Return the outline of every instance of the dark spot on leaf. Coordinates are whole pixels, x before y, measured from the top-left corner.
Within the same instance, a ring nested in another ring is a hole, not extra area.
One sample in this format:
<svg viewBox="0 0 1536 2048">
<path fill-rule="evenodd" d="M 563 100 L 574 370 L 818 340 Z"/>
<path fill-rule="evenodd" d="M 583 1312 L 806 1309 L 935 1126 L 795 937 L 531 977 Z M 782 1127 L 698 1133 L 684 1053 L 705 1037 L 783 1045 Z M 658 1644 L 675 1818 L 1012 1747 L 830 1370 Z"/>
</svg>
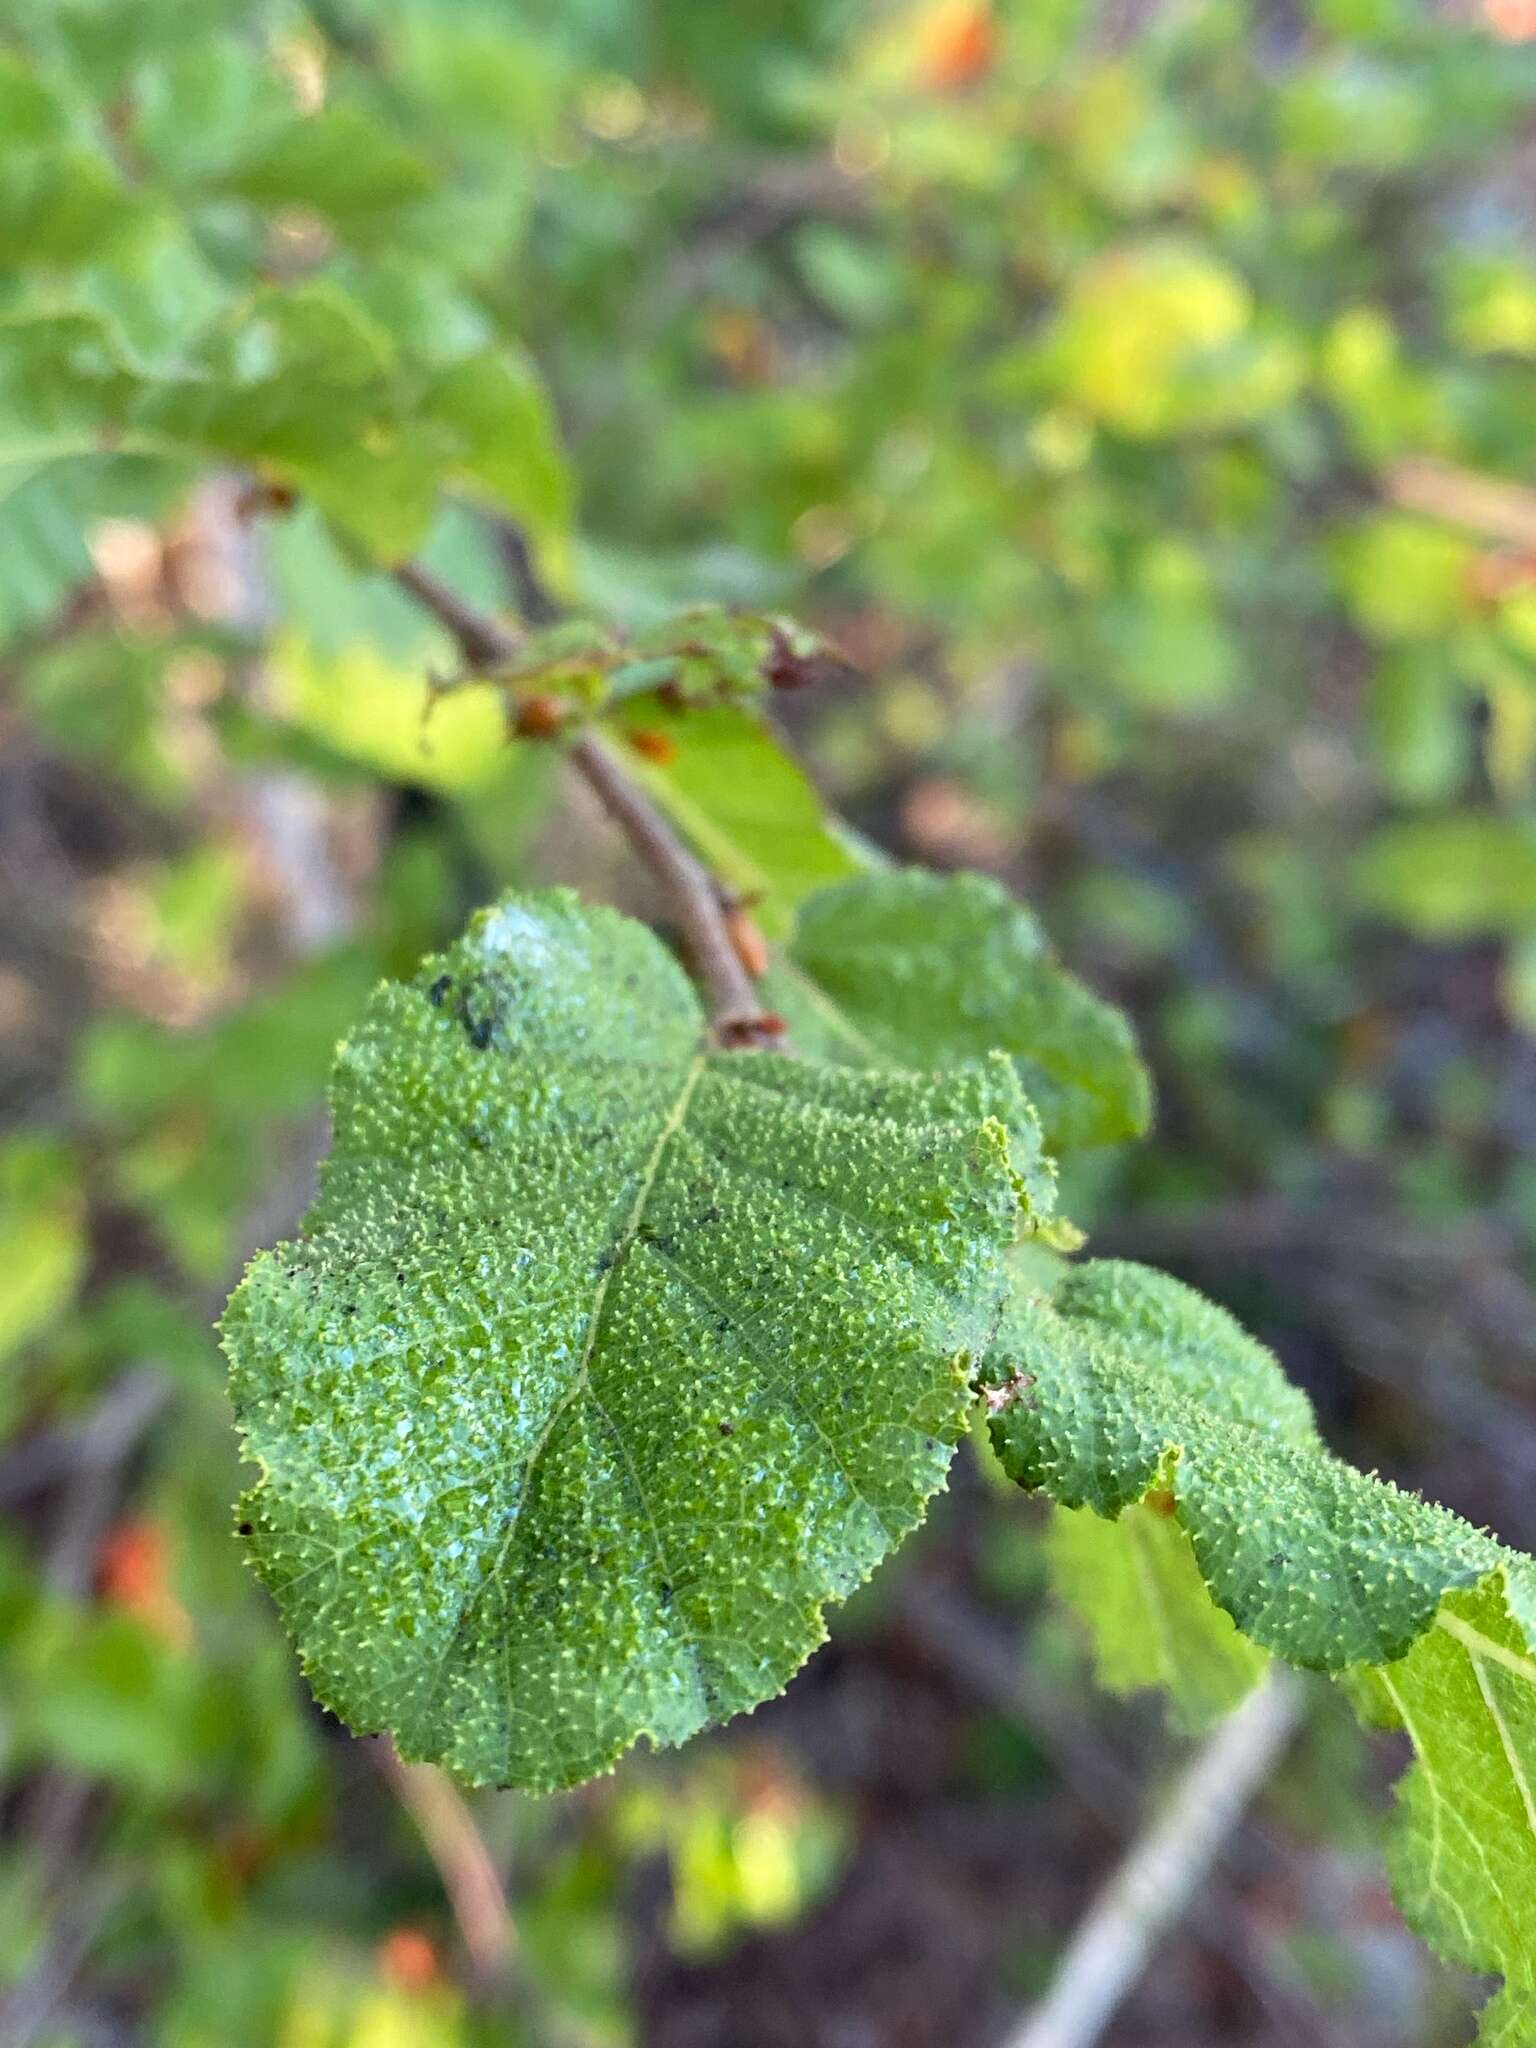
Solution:
<svg viewBox="0 0 1536 2048">
<path fill-rule="evenodd" d="M 443 974 L 432 984 L 428 992 L 430 1001 L 436 1006 L 440 1007 L 445 997 L 452 986 L 452 977 L 447 974 Z"/>
<path fill-rule="evenodd" d="M 477 1050 L 484 1050 L 489 1045 L 493 1030 L 493 1019 L 489 1014 L 481 1019 L 465 1019 L 467 1035 L 472 1046 Z"/>
<path fill-rule="evenodd" d="M 238 1534 L 243 1537 L 250 1537 L 254 1532 L 254 1524 L 247 1519 L 238 1524 Z"/>
<path fill-rule="evenodd" d="M 721 1421 L 717 1425 L 720 1435 L 728 1438 L 735 1435 L 735 1425 L 726 1421 Z"/>
</svg>

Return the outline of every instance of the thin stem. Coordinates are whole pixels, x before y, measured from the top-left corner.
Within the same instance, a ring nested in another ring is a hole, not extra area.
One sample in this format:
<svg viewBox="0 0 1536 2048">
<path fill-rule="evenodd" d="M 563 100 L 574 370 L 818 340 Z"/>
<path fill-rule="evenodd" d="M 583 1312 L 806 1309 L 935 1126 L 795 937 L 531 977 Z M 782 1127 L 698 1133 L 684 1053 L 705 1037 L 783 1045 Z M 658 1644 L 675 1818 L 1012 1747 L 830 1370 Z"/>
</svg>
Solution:
<svg viewBox="0 0 1536 2048">
<path fill-rule="evenodd" d="M 439 620 L 454 637 L 467 664 L 476 669 L 490 670 L 507 663 L 516 656 L 518 638 L 490 617 L 471 606 L 433 572 L 409 560 L 395 566 L 392 573 L 396 582 Z"/>
<path fill-rule="evenodd" d="M 1395 505 L 1460 525 L 1491 540 L 1529 551 L 1536 548 L 1536 493 L 1524 484 L 1431 459 L 1409 458 L 1395 463 L 1386 474 L 1386 496 Z"/>
<path fill-rule="evenodd" d="M 712 1027 L 721 1044 L 734 1049 L 761 1048 L 781 1043 L 781 1028 L 764 1013 L 752 980 L 732 940 L 725 906 L 713 877 L 595 734 L 584 732 L 568 747 L 568 759 L 663 889 L 682 930 L 692 964 L 707 996 Z M 517 650 L 516 636 L 466 602 L 431 571 L 409 561 L 394 568 L 395 580 L 451 632 L 470 667 L 491 670 L 509 661 Z"/>
<path fill-rule="evenodd" d="M 762 1044 L 772 1035 L 764 1026 L 756 991 L 731 939 L 719 894 L 712 876 L 673 831 L 647 796 L 625 775 L 609 750 L 590 732 L 572 743 L 570 758 L 640 857 L 665 889 L 683 931 L 693 965 L 707 993 L 715 1031 L 727 1045 Z"/>
<path fill-rule="evenodd" d="M 517 1943 L 506 1894 L 498 1871 L 467 1803 L 445 1774 L 434 1766 L 403 1762 L 386 1736 L 366 1745 L 378 1767 L 413 1820 L 442 1881 L 471 1968 L 483 1989 L 508 1989 L 514 1983 L 517 1966 Z"/>
<path fill-rule="evenodd" d="M 541 579 L 529 539 L 520 526 L 506 518 L 495 522 L 494 530 L 498 549 L 522 619 L 530 626 L 550 625 L 563 615 L 563 606 Z"/>
<path fill-rule="evenodd" d="M 1108 1880 L 1068 1946 L 1046 1997 L 1006 2040 L 1005 2048 L 1091 2048 L 1153 1951 L 1203 1881 L 1222 1842 L 1294 1734 L 1301 1715 L 1302 1691 L 1293 1673 L 1278 1665 L 1213 1732 L 1179 1778 L 1169 1799 Z"/>
</svg>

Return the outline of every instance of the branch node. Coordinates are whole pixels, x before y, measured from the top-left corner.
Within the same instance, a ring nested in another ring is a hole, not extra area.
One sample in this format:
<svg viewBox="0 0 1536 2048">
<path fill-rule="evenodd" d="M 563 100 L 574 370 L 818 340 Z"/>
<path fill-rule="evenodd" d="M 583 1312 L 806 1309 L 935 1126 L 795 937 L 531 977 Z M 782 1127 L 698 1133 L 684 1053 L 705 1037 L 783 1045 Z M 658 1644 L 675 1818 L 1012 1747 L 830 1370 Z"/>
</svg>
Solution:
<svg viewBox="0 0 1536 2048">
<path fill-rule="evenodd" d="M 767 967 L 766 947 L 748 935 L 742 944 L 715 879 L 595 734 L 587 730 L 573 740 L 567 756 L 666 892 L 684 936 L 690 959 L 708 998 L 712 1029 L 721 1048 L 748 1050 L 782 1046 L 786 1029 L 784 1018 L 764 1010 L 756 995 L 753 977 Z M 429 570 L 408 561 L 394 568 L 395 581 L 452 632 L 467 665 L 481 673 L 509 665 L 518 650 L 515 637 L 495 620 L 479 612 Z"/>
</svg>

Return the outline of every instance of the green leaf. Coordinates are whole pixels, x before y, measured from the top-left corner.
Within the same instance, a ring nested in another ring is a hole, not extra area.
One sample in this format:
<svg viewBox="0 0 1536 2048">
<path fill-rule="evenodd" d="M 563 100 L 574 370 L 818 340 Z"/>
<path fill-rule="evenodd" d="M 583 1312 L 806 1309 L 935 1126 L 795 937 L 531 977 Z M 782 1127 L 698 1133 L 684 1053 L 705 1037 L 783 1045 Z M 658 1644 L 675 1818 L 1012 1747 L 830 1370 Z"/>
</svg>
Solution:
<svg viewBox="0 0 1536 2048">
<path fill-rule="evenodd" d="M 1089 1627 L 1098 1679 L 1109 1690 L 1124 1693 L 1156 1688 L 1170 1695 L 1177 1724 L 1187 1733 L 1198 1733 L 1235 1706 L 1266 1669 L 1268 1656 L 1239 1633 L 1230 1617 L 1211 1600 L 1186 1535 L 1168 1512 L 1167 1495 L 1155 1491 L 1146 1503 L 1127 1507 L 1114 1522 L 1086 1510 L 1058 1508 L 1052 1516 L 1048 1552 L 1053 1588 Z"/>
<path fill-rule="evenodd" d="M 1473 600 L 1469 572 L 1476 555 L 1475 544 L 1435 523 L 1391 512 L 1374 515 L 1340 538 L 1337 549 L 1339 578 L 1345 600 L 1362 629 L 1374 639 L 1386 643 L 1427 641 L 1452 631 L 1472 614 Z"/>
<path fill-rule="evenodd" d="M 455 366 L 426 394 L 421 415 L 446 429 L 454 440 L 457 470 L 490 497 L 496 508 L 516 518 L 541 540 L 564 540 L 571 510 L 571 481 L 548 400 L 536 373 L 519 356 L 505 351 L 474 357 Z"/>
<path fill-rule="evenodd" d="M 205 349 L 200 378 L 168 388 L 140 409 L 139 416 L 161 432 L 195 446 L 268 467 L 311 497 L 368 551 L 392 560 L 412 550 L 429 525 L 441 475 L 432 444 L 410 430 L 400 365 L 390 335 L 342 288 L 324 280 L 255 293 Z"/>
<path fill-rule="evenodd" d="M 352 234 L 376 232 L 388 224 L 388 216 L 430 194 L 440 182 L 432 166 L 390 129 L 359 108 L 343 104 L 321 110 L 298 121 L 231 169 L 225 181 L 227 189 L 264 207 L 308 207 Z"/>
<path fill-rule="evenodd" d="M 18 56 L 0 49 L 0 149 L 9 153 L 59 141 L 67 131 L 67 118 L 57 97 Z"/>
<path fill-rule="evenodd" d="M 91 315 L 0 315 L 0 639 L 47 617 L 69 590 L 92 571 L 86 539 L 87 513 L 102 506 L 102 473 L 108 465 L 101 422 L 120 410 L 129 383 L 104 322 Z"/>
<path fill-rule="evenodd" d="M 275 127 L 292 108 L 280 78 L 253 62 L 243 39 L 233 36 L 188 42 L 145 70 L 134 110 L 134 136 L 139 147 L 170 183 L 215 179 L 251 149 L 252 131 L 261 122 Z"/>
<path fill-rule="evenodd" d="M 772 981 L 770 997 L 786 1013 L 800 1049 L 847 1064 L 896 1062 L 917 1068 L 948 1068 L 1001 1050 L 1012 1057 L 1053 1152 L 1121 1140 L 1146 1130 L 1151 1090 L 1126 1019 L 1060 966 L 1031 913 L 993 879 L 977 874 L 942 876 L 915 869 L 862 876 L 821 891 L 802 904 L 788 951 L 788 970 Z"/>
<path fill-rule="evenodd" d="M 770 938 L 786 932 L 796 906 L 823 884 L 857 873 L 862 865 L 830 820 L 814 787 L 764 719 L 750 707 L 735 703 L 670 706 L 652 696 L 627 701 L 614 719 L 620 730 L 642 729 L 660 734 L 672 752 L 664 765 L 637 754 L 627 764 L 724 884 L 755 901 L 756 915 Z"/>
<path fill-rule="evenodd" d="M 31 265 L 69 266 L 106 254 L 141 218 L 144 202 L 124 189 L 107 158 L 99 154 L 72 146 L 19 154 L 7 160 L 0 186 L 0 259 L 8 269 Z"/>
<path fill-rule="evenodd" d="M 0 641 L 47 618 L 71 590 L 87 580 L 93 569 L 83 526 L 99 464 L 88 460 L 44 472 L 29 463 L 0 464 Z"/>
<path fill-rule="evenodd" d="M 81 312 L 49 313 L 22 312 L 0 316 L 0 461 L 35 465 L 60 456 L 93 452 L 104 445 L 103 424 L 118 421 L 135 385 L 109 325 L 96 315 Z"/>
<path fill-rule="evenodd" d="M 489 686 L 458 688 L 436 700 L 419 663 L 403 667 L 360 640 L 336 654 L 321 653 L 300 633 L 282 633 L 274 639 L 269 657 L 272 705 L 286 723 L 385 778 L 449 794 L 489 786 L 504 775 L 507 762 L 505 709 L 498 693 Z"/>
<path fill-rule="evenodd" d="M 1364 906 L 1429 940 L 1446 942 L 1531 929 L 1536 923 L 1536 828 L 1525 818 L 1468 810 L 1406 820 L 1381 830 L 1364 849 L 1355 865 L 1355 891 Z"/>
<path fill-rule="evenodd" d="M 46 1329 L 70 1303 L 87 1264 L 83 1190 L 78 1162 L 61 1148 L 38 1140 L 16 1139 L 0 1152 L 0 1360 L 7 1360 Z"/>
<path fill-rule="evenodd" d="M 301 466 L 319 462 L 390 423 L 397 361 L 389 335 L 342 288 L 323 280 L 290 287 L 260 289 L 234 311 L 222 330 L 204 348 L 197 381 L 173 387 L 157 410 L 155 423 L 194 442 L 248 459 L 266 458 Z"/>
<path fill-rule="evenodd" d="M 279 1602 L 319 1697 L 359 1729 L 391 1727 L 408 1755 L 439 1759 L 468 1778 L 552 1789 L 602 1770 L 640 1735 L 671 1744 L 778 1691 L 822 1636 L 821 1606 L 848 1593 L 920 1517 L 963 1427 L 968 1375 L 995 1319 L 1019 1207 L 1005 1133 L 1023 1109 L 1007 1063 L 939 1079 L 835 1071 L 769 1055 L 708 1053 L 699 1006 L 675 961 L 645 928 L 560 892 L 505 900 L 406 985 L 383 986 L 337 1059 L 332 1098 L 336 1139 L 306 1236 L 255 1261 L 224 1318 L 237 1412 L 262 1478 L 244 1502 L 255 1563 Z"/>
<path fill-rule="evenodd" d="M 1489 2009 L 1483 2040 L 1503 2048 L 1531 2039 L 1536 2001 L 1536 1566 L 1445 1511 L 1342 1463 L 1321 1444 L 1305 1397 L 1285 1380 L 1273 1358 L 1219 1309 L 1168 1277 L 1115 1261 L 1074 1267 L 1051 1298 L 1014 1296 L 987 1366 L 994 1444 L 1009 1475 L 1065 1505 L 1116 1517 L 1156 1492 L 1178 1520 L 1209 1592 L 1252 1642 L 1301 1665 L 1343 1675 L 1408 1729 L 1419 1759 L 1401 1788 L 1402 1827 L 1394 1860 L 1401 1903 L 1415 1925 L 1467 1967 L 1505 1975 L 1507 1988 Z"/>
<path fill-rule="evenodd" d="M 1482 2015 L 1482 2048 L 1524 2048 L 1536 2035 L 1536 1733 L 1536 1613 L 1527 1586 L 1501 1586 L 1497 1578 L 1445 1598 L 1436 1621 L 1402 1661 L 1369 1675 L 1389 1719 L 1407 1730 L 1418 1761 L 1399 1787 L 1399 1819 L 1388 1855 L 1394 1888 L 1406 1916 L 1441 1952 L 1472 1971 L 1502 1970 L 1507 1986 Z"/>
</svg>

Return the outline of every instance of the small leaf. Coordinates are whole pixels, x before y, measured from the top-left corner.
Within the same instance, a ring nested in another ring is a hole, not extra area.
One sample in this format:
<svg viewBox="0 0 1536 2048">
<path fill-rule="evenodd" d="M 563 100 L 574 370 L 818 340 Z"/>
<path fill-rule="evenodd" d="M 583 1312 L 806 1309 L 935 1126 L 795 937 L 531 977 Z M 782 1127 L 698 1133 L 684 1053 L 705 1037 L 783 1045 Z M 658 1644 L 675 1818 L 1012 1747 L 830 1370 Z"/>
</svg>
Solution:
<svg viewBox="0 0 1536 2048">
<path fill-rule="evenodd" d="M 1370 517 L 1342 536 L 1337 545 L 1338 575 L 1345 601 L 1357 622 L 1370 637 L 1384 643 L 1427 642 L 1454 631 L 1474 610 L 1471 569 L 1477 553 L 1474 543 L 1434 522 L 1387 511 Z"/>
<path fill-rule="evenodd" d="M 994 1322 L 1019 1209 L 1004 1131 L 1025 1113 L 1007 1062 L 946 1078 L 851 1073 L 769 1055 L 707 1053 L 698 1003 L 673 959 L 643 926 L 557 893 L 505 900 L 407 986 L 385 985 L 338 1056 L 333 1086 L 335 1144 L 305 1238 L 256 1259 L 224 1318 L 237 1411 L 261 1479 L 243 1504 L 256 1564 L 283 1609 L 318 1695 L 357 1729 L 392 1728 L 406 1754 L 440 1760 L 467 1777 L 552 1789 L 602 1770 L 640 1735 L 672 1744 L 775 1693 L 822 1638 L 822 1605 L 848 1593 L 918 1519 L 963 1429 L 969 1371 Z"/>
<path fill-rule="evenodd" d="M 67 117 L 55 93 L 18 57 L 7 50 L 0 50 L 0 149 L 8 154 L 58 141 L 67 131 Z"/>
<path fill-rule="evenodd" d="M 1388 1855 L 1394 1888 L 1405 1915 L 1445 1954 L 1469 1970 L 1504 1972 L 1506 1987 L 1484 2011 L 1479 2039 L 1485 2048 L 1522 2048 L 1536 2036 L 1536 1665 L 1531 1653 L 1536 1634 L 1529 1585 L 1501 1584 L 1499 1574 L 1473 1588 L 1447 1596 L 1432 1627 L 1400 1662 L 1370 1674 L 1393 1719 L 1408 1732 L 1418 1761 L 1399 1786 L 1399 1819 Z M 1519 1620 L 1514 1611 L 1522 1590 L 1526 1595 Z"/>
<path fill-rule="evenodd" d="M 0 641 L 47 618 L 66 597 L 93 573 L 83 520 L 100 463 L 88 457 L 82 462 L 48 465 L 45 471 L 25 462 L 13 465 L 0 461 Z"/>
<path fill-rule="evenodd" d="M 102 257 L 143 219 L 149 203 L 126 191 L 106 156 L 72 146 L 31 151 L 8 159 L 0 186 L 0 260 L 10 269 L 36 264 L 72 266 Z"/>
<path fill-rule="evenodd" d="M 770 983 L 770 999 L 785 1013 L 799 1048 L 848 1064 L 891 1061 L 921 1069 L 948 1068 L 1001 1049 L 1012 1057 L 1053 1152 L 1120 1140 L 1144 1131 L 1150 1112 L 1150 1087 L 1126 1020 L 1059 965 L 1031 913 L 995 881 L 979 874 L 943 876 L 915 870 L 866 875 L 821 891 L 802 904 L 788 952 L 788 972 Z"/>
</svg>

